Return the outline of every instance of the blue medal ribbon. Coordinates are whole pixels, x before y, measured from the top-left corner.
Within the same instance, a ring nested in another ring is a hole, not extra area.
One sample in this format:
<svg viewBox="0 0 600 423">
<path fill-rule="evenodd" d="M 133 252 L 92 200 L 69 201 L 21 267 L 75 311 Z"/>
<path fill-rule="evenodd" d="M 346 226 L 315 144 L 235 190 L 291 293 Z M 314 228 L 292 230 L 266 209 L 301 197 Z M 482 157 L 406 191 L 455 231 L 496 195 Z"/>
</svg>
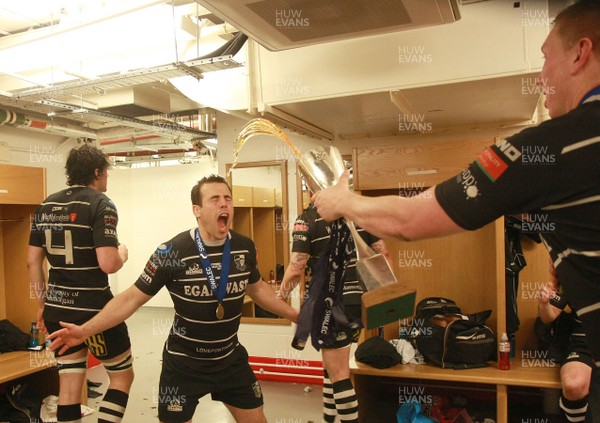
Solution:
<svg viewBox="0 0 600 423">
<path fill-rule="evenodd" d="M 599 86 L 597 87 L 596 87 L 586 94 L 582 100 L 581 99 L 580 105 L 584 103 L 591 97 L 596 95 L 600 95 L 600 86 Z"/>
<path fill-rule="evenodd" d="M 219 284 L 217 284 L 208 254 L 201 238 L 197 227 L 195 230 L 195 243 L 199 256 L 200 261 L 212 291 L 219 304 L 221 303 L 225 296 L 226 292 L 226 287 L 228 282 L 230 266 L 230 242 L 229 233 L 226 238 L 223 249 L 223 253 Z"/>
</svg>

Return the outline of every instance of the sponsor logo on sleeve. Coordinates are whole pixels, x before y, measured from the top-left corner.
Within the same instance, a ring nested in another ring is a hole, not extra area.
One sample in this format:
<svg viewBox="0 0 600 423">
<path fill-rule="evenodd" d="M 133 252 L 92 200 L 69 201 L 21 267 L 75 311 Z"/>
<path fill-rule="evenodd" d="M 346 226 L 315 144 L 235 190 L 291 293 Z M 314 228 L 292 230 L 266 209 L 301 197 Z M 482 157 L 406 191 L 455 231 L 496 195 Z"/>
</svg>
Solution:
<svg viewBox="0 0 600 423">
<path fill-rule="evenodd" d="M 294 223 L 293 230 L 295 232 L 305 232 L 309 230 L 309 226 L 304 222 L 300 221 L 298 221 Z"/>
<path fill-rule="evenodd" d="M 457 175 L 456 179 L 458 183 L 462 186 L 467 200 L 474 199 L 480 195 L 480 192 L 477 184 L 477 180 L 472 173 L 470 169 L 465 169 L 461 174 Z"/>
<path fill-rule="evenodd" d="M 117 215 L 107 214 L 105 215 L 104 216 L 104 223 L 106 226 L 115 227 L 117 226 L 118 220 Z"/>
<path fill-rule="evenodd" d="M 144 269 L 144 270 L 140 275 L 139 279 L 147 285 L 150 285 L 152 282 L 152 276 L 154 275 L 153 273 L 151 277 L 148 273 L 149 273 L 148 269 Z"/>
<path fill-rule="evenodd" d="M 505 138 L 496 142 L 495 145 L 503 154 L 507 158 L 512 162 L 515 162 L 522 154 L 520 150 L 515 147 L 509 142 Z"/>
<path fill-rule="evenodd" d="M 475 162 L 485 175 L 494 183 L 504 172 L 509 166 L 493 151 L 491 147 L 489 147 L 480 154 L 477 158 Z"/>
</svg>

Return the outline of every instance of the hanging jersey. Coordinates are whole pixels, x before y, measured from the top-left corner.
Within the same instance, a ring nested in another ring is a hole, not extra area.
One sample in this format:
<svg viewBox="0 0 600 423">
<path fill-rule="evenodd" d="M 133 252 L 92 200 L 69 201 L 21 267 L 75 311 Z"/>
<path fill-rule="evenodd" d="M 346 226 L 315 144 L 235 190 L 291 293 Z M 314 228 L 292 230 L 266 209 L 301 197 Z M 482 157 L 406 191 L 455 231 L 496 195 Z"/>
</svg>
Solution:
<svg viewBox="0 0 600 423">
<path fill-rule="evenodd" d="M 310 255 L 307 265 L 310 272 L 315 266 L 319 257 L 326 249 L 330 236 L 330 224 L 324 220 L 319 216 L 315 207 L 309 207 L 296 219 L 293 229 L 293 239 L 292 252 L 302 253 L 306 253 Z M 346 269 L 344 278 L 343 293 L 344 304 L 349 305 L 361 305 L 360 297 L 363 292 L 357 277 L 356 268 L 356 253 L 352 252 L 352 257 Z M 360 228 L 357 228 L 358 233 L 369 246 L 378 241 L 380 239 Z M 353 241 L 352 236 L 349 238 Z"/>
<path fill-rule="evenodd" d="M 96 254 L 96 247 L 118 247 L 117 225 L 118 217 L 115 205 L 107 196 L 100 192 L 88 187 L 72 187 L 51 195 L 38 207 L 32 219 L 29 245 L 44 248 L 50 267 L 47 294 L 44 310 L 44 318 L 50 321 L 64 320 L 67 314 L 70 321 L 84 321 L 90 318 L 96 313 L 113 297 L 108 284 L 108 276 L 100 268 Z"/>
<path fill-rule="evenodd" d="M 204 273 L 194 241 L 194 230 L 183 232 L 159 246 L 149 259 L 142 273 L 135 284 L 141 291 L 148 295 L 154 295 L 165 285 L 174 303 L 175 315 L 172 327 L 165 346 L 167 352 L 175 362 L 179 359 L 185 360 L 186 365 L 206 371 L 216 371 L 227 366 L 230 361 L 236 358 L 243 348 L 237 348 L 239 344 L 237 334 L 240 322 L 246 287 L 261 280 L 257 267 L 256 250 L 252 240 L 234 231 L 230 231 L 231 253 L 229 276 L 225 296 L 222 303 L 224 313 L 220 320 L 217 316 L 217 300 Z M 223 246 L 205 246 L 218 285 L 220 280 Z"/>
</svg>

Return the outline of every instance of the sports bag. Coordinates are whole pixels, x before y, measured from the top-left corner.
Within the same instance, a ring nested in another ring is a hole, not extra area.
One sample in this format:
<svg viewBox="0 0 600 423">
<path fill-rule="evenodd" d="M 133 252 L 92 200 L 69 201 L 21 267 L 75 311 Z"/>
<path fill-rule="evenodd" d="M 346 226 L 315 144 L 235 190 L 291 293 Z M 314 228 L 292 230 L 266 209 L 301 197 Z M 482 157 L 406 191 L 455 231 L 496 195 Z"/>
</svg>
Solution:
<svg viewBox="0 0 600 423">
<path fill-rule="evenodd" d="M 429 297 L 418 303 L 411 327 L 411 331 L 415 336 L 414 340 L 418 349 L 427 362 L 446 368 L 461 369 L 483 367 L 488 366 L 487 362 L 495 359 L 496 345 L 496 339 L 492 330 L 483 323 L 491 314 L 491 309 L 470 315 L 464 315 L 454 301 L 440 297 Z"/>
<path fill-rule="evenodd" d="M 27 350 L 29 335 L 23 332 L 7 319 L 0 320 L 0 353 L 22 350 Z"/>
</svg>

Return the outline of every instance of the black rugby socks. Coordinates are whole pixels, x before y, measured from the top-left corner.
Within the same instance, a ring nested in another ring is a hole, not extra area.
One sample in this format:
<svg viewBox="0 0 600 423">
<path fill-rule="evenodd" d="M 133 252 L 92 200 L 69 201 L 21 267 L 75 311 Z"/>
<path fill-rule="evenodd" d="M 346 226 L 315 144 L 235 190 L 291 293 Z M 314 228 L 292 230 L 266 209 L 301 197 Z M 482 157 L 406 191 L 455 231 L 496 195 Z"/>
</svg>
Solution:
<svg viewBox="0 0 600 423">
<path fill-rule="evenodd" d="M 334 423 L 336 415 L 337 415 L 332 382 L 329 378 L 327 371 L 325 369 L 324 373 L 323 392 L 323 418 L 324 422 L 329 423 Z"/>
<path fill-rule="evenodd" d="M 125 392 L 113 389 L 108 389 L 99 407 L 99 412 L 98 423 L 120 423 L 124 415 L 128 400 L 129 395 Z"/>
<path fill-rule="evenodd" d="M 346 379 L 333 383 L 334 398 L 337 412 L 341 422 L 350 423 L 358 423 L 358 402 L 354 388 L 350 379 Z"/>
<path fill-rule="evenodd" d="M 57 405 L 57 421 L 61 423 L 81 423 L 81 404 L 71 404 L 69 405 Z"/>
</svg>

